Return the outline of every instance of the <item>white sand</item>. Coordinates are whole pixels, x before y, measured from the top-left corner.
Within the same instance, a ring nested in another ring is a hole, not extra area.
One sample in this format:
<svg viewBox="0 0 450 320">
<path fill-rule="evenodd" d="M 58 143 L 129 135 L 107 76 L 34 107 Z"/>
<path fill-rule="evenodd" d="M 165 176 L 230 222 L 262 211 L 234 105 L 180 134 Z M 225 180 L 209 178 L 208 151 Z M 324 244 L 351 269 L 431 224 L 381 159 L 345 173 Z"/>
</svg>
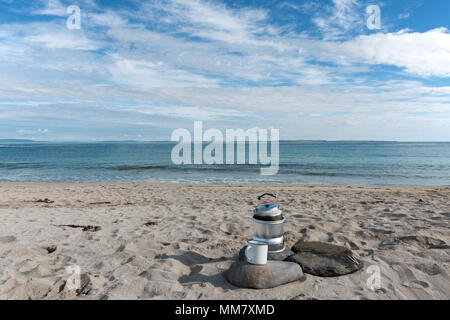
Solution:
<svg viewBox="0 0 450 320">
<path fill-rule="evenodd" d="M 0 298 L 9 299 L 216 299 L 450 299 L 450 249 L 441 243 L 450 244 L 450 187 L 379 187 L 263 185 L 251 186 L 159 184 L 50 184 L 0 183 Z M 287 218 L 286 231 L 287 244 L 291 246 L 299 239 L 324 241 L 349 247 L 355 251 L 367 265 L 363 270 L 355 274 L 334 278 L 321 278 L 308 275 L 306 282 L 297 282 L 266 290 L 239 289 L 225 282 L 224 272 L 236 256 L 238 251 L 252 235 L 252 210 L 257 203 L 256 197 L 265 192 L 272 192 L 278 195 L 278 201 Z M 66 282 L 69 276 L 64 268 L 78 264 L 82 274 L 82 292 L 71 289 Z M 381 289 L 370 291 L 366 283 L 370 275 L 366 270 L 369 265 L 378 265 L 381 271 Z M 89 232 L 74 228 L 56 226 L 68 224 L 102 226 L 98 232 Z M 52 245 L 58 246 L 55 252 L 49 254 L 45 248 Z M 55 203 L 37 203 L 33 201 L 46 198 Z M 152 220 L 158 225 L 143 225 Z"/>
</svg>

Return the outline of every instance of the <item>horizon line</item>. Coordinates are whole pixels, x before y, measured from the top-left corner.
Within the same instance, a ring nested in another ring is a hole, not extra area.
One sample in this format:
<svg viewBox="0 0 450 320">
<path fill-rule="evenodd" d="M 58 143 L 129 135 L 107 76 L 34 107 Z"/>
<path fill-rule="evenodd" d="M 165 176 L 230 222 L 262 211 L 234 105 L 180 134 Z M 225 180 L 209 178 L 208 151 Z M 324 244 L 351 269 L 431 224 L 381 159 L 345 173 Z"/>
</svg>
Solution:
<svg viewBox="0 0 450 320">
<path fill-rule="evenodd" d="M 30 143 L 128 143 L 139 143 L 160 142 L 164 142 L 179 143 L 179 141 L 163 140 L 132 140 L 128 139 L 118 140 L 111 139 L 105 140 L 37 140 L 29 139 L 7 138 L 0 138 L 0 143 Z M 338 139 L 334 140 L 324 139 L 280 139 L 279 142 L 376 142 L 415 143 L 450 143 L 450 140 L 383 140 L 376 140 L 372 139 L 368 140 L 364 139 Z M 234 142 L 237 140 L 222 140 L 222 142 L 232 141 Z M 201 142 L 198 140 L 192 140 L 192 142 Z M 211 141 L 205 141 L 206 144 Z M 247 139 L 246 142 L 250 142 Z M 257 142 L 256 140 L 251 142 Z"/>
</svg>

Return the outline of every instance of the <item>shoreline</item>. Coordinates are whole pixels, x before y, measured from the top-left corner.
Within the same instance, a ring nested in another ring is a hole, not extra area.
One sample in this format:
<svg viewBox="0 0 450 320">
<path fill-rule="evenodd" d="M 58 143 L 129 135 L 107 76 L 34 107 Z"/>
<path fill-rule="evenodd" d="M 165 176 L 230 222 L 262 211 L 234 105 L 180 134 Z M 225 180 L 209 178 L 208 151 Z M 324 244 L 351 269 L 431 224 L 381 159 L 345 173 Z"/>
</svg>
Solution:
<svg viewBox="0 0 450 320">
<path fill-rule="evenodd" d="M 450 275 L 450 187 L 412 186 L 275 185 L 247 185 L 155 183 L 32 183 L 0 182 L 0 212 L 3 226 L 0 230 L 0 299 L 282 299 L 449 299 Z M 305 282 L 296 282 L 266 290 L 238 289 L 227 282 L 224 275 L 228 267 L 237 257 L 238 252 L 253 235 L 252 210 L 260 202 L 255 198 L 265 192 L 272 192 L 286 217 L 285 234 L 286 244 L 289 248 L 297 241 L 320 241 L 344 246 L 352 250 L 365 264 L 365 268 L 357 273 L 335 278 L 324 278 L 307 275 Z M 65 267 L 79 265 L 86 286 L 80 294 L 66 286 Z M 381 288 L 375 291 L 369 290 L 366 284 L 369 276 L 366 267 L 377 264 L 381 270 Z M 84 231 L 69 225 L 101 227 Z"/>
<path fill-rule="evenodd" d="M 375 185 L 341 184 L 295 183 L 278 184 L 276 183 L 258 183 L 260 184 L 250 183 L 247 184 L 243 183 L 197 183 L 175 182 L 141 182 L 137 181 L 125 182 L 43 182 L 25 181 L 21 182 L 15 181 L 0 181 L 0 185 L 15 185 L 13 184 L 22 185 L 84 185 L 115 185 L 113 184 L 122 185 L 120 184 L 129 185 L 133 184 L 144 185 L 174 185 L 197 186 L 220 186 L 239 187 L 258 186 L 281 187 L 291 186 L 300 187 L 304 186 L 307 187 L 348 187 L 379 188 L 421 188 L 450 188 L 450 185 L 413 185 L 415 184 L 407 185 Z"/>
</svg>

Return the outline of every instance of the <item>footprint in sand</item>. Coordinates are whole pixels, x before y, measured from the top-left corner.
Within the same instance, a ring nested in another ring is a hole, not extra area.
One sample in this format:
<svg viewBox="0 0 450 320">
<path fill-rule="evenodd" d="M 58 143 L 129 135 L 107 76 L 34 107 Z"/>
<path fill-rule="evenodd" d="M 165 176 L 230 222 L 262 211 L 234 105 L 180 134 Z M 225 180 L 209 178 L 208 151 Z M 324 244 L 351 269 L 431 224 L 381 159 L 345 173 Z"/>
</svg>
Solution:
<svg viewBox="0 0 450 320">
<path fill-rule="evenodd" d="M 413 245 L 427 249 L 447 249 L 448 247 L 445 241 L 438 239 L 430 237 L 424 236 L 406 236 L 398 238 L 394 241 L 398 242 L 396 243 Z"/>
<path fill-rule="evenodd" d="M 442 270 L 437 264 L 416 264 L 414 267 L 419 270 L 431 276 L 434 276 L 439 274 L 443 271 Z"/>
<path fill-rule="evenodd" d="M 14 236 L 3 236 L 5 237 L 0 237 L 0 243 L 4 244 L 9 243 L 15 242 L 16 241 L 16 237 Z"/>
<path fill-rule="evenodd" d="M 418 280 L 413 280 L 411 281 L 407 281 L 402 283 L 403 286 L 414 289 L 421 289 L 428 288 L 429 286 L 429 284 L 427 282 Z"/>
<path fill-rule="evenodd" d="M 242 226 L 236 223 L 221 223 L 220 226 L 220 230 L 226 234 L 228 235 L 235 234 L 239 234 L 241 231 Z"/>
</svg>

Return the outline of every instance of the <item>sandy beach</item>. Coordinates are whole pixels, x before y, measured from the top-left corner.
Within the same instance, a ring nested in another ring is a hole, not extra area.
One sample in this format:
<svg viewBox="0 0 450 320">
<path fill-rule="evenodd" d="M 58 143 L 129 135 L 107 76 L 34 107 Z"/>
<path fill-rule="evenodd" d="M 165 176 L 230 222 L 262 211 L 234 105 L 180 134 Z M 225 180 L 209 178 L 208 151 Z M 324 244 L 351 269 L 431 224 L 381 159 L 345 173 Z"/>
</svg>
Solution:
<svg viewBox="0 0 450 320">
<path fill-rule="evenodd" d="M 143 183 L 83 184 L 28 183 L 0 183 L 0 299 L 450 299 L 450 187 L 378 187 L 299 185 L 202 185 Z M 258 203 L 257 196 L 265 192 L 271 192 L 279 196 L 277 200 L 287 219 L 285 227 L 287 245 L 292 246 L 297 240 L 322 241 L 345 246 L 353 250 L 366 265 L 362 270 L 354 274 L 333 278 L 323 278 L 307 275 L 305 282 L 295 282 L 272 289 L 259 290 L 241 289 L 230 285 L 225 279 L 224 273 L 237 256 L 238 251 L 252 235 L 252 210 Z M 381 288 L 374 291 L 368 288 L 367 281 L 370 276 L 366 269 L 372 265 L 379 266 L 381 273 Z M 70 276 L 66 268 L 78 266 L 81 273 L 81 287 L 77 290 L 71 289 L 66 282 Z M 82 226 L 92 226 L 83 230 Z"/>
</svg>

